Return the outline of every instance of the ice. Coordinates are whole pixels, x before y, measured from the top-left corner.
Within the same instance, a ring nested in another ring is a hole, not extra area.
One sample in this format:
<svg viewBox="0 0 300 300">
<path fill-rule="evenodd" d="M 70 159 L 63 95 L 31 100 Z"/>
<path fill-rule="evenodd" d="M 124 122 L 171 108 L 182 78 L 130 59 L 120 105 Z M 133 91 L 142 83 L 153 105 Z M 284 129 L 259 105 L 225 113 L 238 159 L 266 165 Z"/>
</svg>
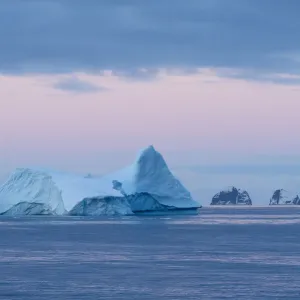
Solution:
<svg viewBox="0 0 300 300">
<path fill-rule="evenodd" d="M 105 176 L 105 179 L 109 182 L 116 180 L 122 184 L 123 191 L 128 195 L 138 193 L 147 193 L 153 196 L 160 203 L 167 206 L 171 206 L 179 208 L 193 208 L 200 207 L 200 204 L 193 199 L 190 193 L 171 172 L 161 154 L 155 150 L 154 146 L 150 146 L 141 151 L 133 165 L 112 174 Z"/>
<path fill-rule="evenodd" d="M 28 169 L 22 169 L 20 168 L 13 172 L 7 181 L 0 189 L 0 213 L 9 210 L 13 206 L 21 202 L 32 202 L 45 204 L 55 214 L 63 214 L 65 210 L 61 191 L 56 184 L 52 177 L 48 174 L 41 171 Z"/>
<path fill-rule="evenodd" d="M 50 207 L 45 204 L 33 202 L 19 202 L 19 203 L 15 205 L 8 210 L 2 213 L 1 214 L 1 215 L 10 216 L 14 216 L 33 215 L 54 215 L 58 214 L 54 211 L 52 211 L 51 207 Z"/>
<path fill-rule="evenodd" d="M 75 175 L 46 169 L 17 169 L 0 189 L 0 213 L 5 212 L 20 202 L 35 203 L 39 203 L 45 205 L 54 214 L 61 215 L 71 211 L 76 206 L 78 212 L 82 207 L 79 205 L 83 205 L 90 216 L 94 208 L 96 215 L 102 214 L 110 214 L 114 212 L 128 214 L 129 210 L 123 205 L 127 202 L 129 203 L 132 211 L 145 211 L 185 209 L 196 209 L 200 207 L 199 203 L 193 200 L 191 195 L 188 191 L 171 172 L 161 154 L 155 150 L 153 146 L 150 146 L 142 150 L 133 164 L 116 172 L 100 177 Z"/>
<path fill-rule="evenodd" d="M 165 211 L 170 210 L 174 207 L 164 205 L 159 202 L 155 197 L 148 193 L 135 193 L 135 194 L 128 196 L 127 195 L 128 203 L 129 201 L 131 207 L 134 212 L 151 211 Z"/>
<path fill-rule="evenodd" d="M 104 198 L 100 197 L 88 198 L 84 199 L 75 205 L 69 213 L 69 215 L 78 216 L 90 216 L 113 215 L 129 215 L 133 214 L 130 205 L 125 197 L 115 197 L 109 196 Z"/>
</svg>

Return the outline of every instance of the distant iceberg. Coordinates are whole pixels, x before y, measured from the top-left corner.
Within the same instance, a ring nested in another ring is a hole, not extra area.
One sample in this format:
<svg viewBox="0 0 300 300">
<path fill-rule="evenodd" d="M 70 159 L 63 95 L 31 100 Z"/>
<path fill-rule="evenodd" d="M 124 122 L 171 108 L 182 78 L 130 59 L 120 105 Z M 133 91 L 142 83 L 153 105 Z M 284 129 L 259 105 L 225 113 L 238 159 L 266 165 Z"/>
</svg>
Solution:
<svg viewBox="0 0 300 300">
<path fill-rule="evenodd" d="M 101 177 L 75 175 L 41 169 L 17 169 L 0 189 L 0 213 L 21 214 L 23 209 L 25 215 L 30 211 L 39 211 L 32 208 L 40 203 L 41 212 L 47 211 L 54 215 L 72 214 L 81 215 L 105 215 L 128 214 L 155 211 L 195 211 L 200 207 L 199 203 L 193 200 L 189 192 L 171 172 L 161 154 L 155 150 L 152 145 L 140 152 L 135 162 L 128 167 Z M 31 203 L 35 204 L 31 207 L 26 207 Z"/>
</svg>

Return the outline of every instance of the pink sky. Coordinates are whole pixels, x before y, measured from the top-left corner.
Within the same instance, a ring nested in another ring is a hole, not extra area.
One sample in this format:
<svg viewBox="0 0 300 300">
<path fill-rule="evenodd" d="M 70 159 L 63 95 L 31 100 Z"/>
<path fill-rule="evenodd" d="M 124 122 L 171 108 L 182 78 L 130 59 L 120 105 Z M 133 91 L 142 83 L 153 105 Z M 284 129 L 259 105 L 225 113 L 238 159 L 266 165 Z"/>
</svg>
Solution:
<svg viewBox="0 0 300 300">
<path fill-rule="evenodd" d="M 54 89 L 52 84 L 65 76 L 0 76 L 0 160 L 5 169 L 21 165 L 34 164 L 53 165 L 64 168 L 72 166 L 78 170 L 94 167 L 101 163 L 101 154 L 110 155 L 110 161 L 104 162 L 114 168 L 115 164 L 124 163 L 140 148 L 153 144 L 163 153 L 179 153 L 173 163 L 183 163 L 188 159 L 179 154 L 185 152 L 214 153 L 216 157 L 229 153 L 236 155 L 269 154 L 274 155 L 300 153 L 300 141 L 297 134 L 300 123 L 299 113 L 300 107 L 300 88 L 296 86 L 276 84 L 218 77 L 213 70 L 202 70 L 196 75 L 180 75 L 162 70 L 156 80 L 140 81 L 129 80 L 106 73 L 98 76 L 75 74 L 77 78 L 109 89 L 95 93 L 73 93 Z M 123 151 L 125 155 L 114 161 L 112 153 Z"/>
</svg>

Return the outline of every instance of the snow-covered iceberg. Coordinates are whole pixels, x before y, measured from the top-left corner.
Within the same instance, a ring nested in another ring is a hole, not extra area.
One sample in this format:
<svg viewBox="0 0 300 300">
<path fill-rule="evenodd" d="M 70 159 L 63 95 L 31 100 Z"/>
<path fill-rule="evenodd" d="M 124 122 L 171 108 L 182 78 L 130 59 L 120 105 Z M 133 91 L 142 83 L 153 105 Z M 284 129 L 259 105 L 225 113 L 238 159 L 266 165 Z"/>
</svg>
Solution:
<svg viewBox="0 0 300 300">
<path fill-rule="evenodd" d="M 292 194 L 288 191 L 284 189 L 278 189 L 276 190 L 275 190 L 270 200 L 269 205 L 300 205 L 300 199 L 298 195 L 294 195 Z"/>
<path fill-rule="evenodd" d="M 140 152 L 135 162 L 130 166 L 117 172 L 107 175 L 102 179 L 109 184 L 113 183 L 113 188 L 121 194 L 125 196 L 136 195 L 135 197 L 128 199 L 132 206 L 133 211 L 152 210 L 157 210 L 169 208 L 172 209 L 196 209 L 200 207 L 200 204 L 193 199 L 190 193 L 172 173 L 169 169 L 164 159 L 160 153 L 155 150 L 153 146 L 149 146 L 149 147 Z"/>
<path fill-rule="evenodd" d="M 28 169 L 16 169 L 11 175 L 7 181 L 0 189 L 0 213 L 6 212 L 16 205 L 23 203 L 24 204 L 15 207 L 20 215 L 21 213 L 21 209 L 27 210 L 28 203 L 37 203 L 45 205 L 47 209 L 58 215 L 64 214 L 65 210 L 61 192 L 51 175 L 41 171 Z"/>
<path fill-rule="evenodd" d="M 58 215 L 69 213 L 77 215 L 81 213 L 85 215 L 120 214 L 131 214 L 132 212 L 167 211 L 185 210 L 189 211 L 198 209 L 201 205 L 192 199 L 191 195 L 175 176 L 171 172 L 161 154 L 156 151 L 152 145 L 140 152 L 135 162 L 128 167 L 101 177 L 74 175 L 42 169 L 17 169 L 0 189 L 0 214 L 10 210 L 11 215 L 17 209 L 20 215 L 22 209 L 28 211 L 25 205 L 13 207 L 21 202 L 28 203 L 43 204 L 51 214 Z"/>
<path fill-rule="evenodd" d="M 164 213 L 179 211 L 187 211 L 193 214 L 201 205 L 191 198 L 192 196 L 176 177 L 171 172 L 161 154 L 155 150 L 152 145 L 140 152 L 136 160 L 132 165 L 112 173 L 96 179 L 91 176 L 89 177 L 90 183 L 97 181 L 98 185 L 97 199 L 112 199 L 113 196 L 117 200 L 123 198 L 127 200 L 133 213 L 166 212 Z M 94 205 L 91 201 L 88 205 Z M 94 199 L 96 197 L 88 197 Z"/>
<path fill-rule="evenodd" d="M 223 190 L 215 195 L 212 199 L 211 204 L 212 205 L 252 205 L 252 201 L 247 191 L 239 189 L 235 187 L 230 187 L 227 189 Z"/>
</svg>

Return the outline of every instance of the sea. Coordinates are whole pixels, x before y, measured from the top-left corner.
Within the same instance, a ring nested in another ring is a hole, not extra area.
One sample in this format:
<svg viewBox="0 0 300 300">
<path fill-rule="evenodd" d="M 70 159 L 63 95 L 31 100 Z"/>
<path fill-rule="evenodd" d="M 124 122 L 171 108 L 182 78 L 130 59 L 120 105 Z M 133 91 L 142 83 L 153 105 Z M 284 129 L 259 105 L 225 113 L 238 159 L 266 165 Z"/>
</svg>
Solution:
<svg viewBox="0 0 300 300">
<path fill-rule="evenodd" d="M 300 207 L 218 207 L 216 208 L 202 208 L 197 216 L 145 216 L 89 218 L 85 217 L 42 217 L 0 218 L 0 299 L 36 300 L 117 299 L 121 300 L 134 299 L 142 300 L 179 299 L 238 299 L 289 299 L 300 299 Z"/>
</svg>

